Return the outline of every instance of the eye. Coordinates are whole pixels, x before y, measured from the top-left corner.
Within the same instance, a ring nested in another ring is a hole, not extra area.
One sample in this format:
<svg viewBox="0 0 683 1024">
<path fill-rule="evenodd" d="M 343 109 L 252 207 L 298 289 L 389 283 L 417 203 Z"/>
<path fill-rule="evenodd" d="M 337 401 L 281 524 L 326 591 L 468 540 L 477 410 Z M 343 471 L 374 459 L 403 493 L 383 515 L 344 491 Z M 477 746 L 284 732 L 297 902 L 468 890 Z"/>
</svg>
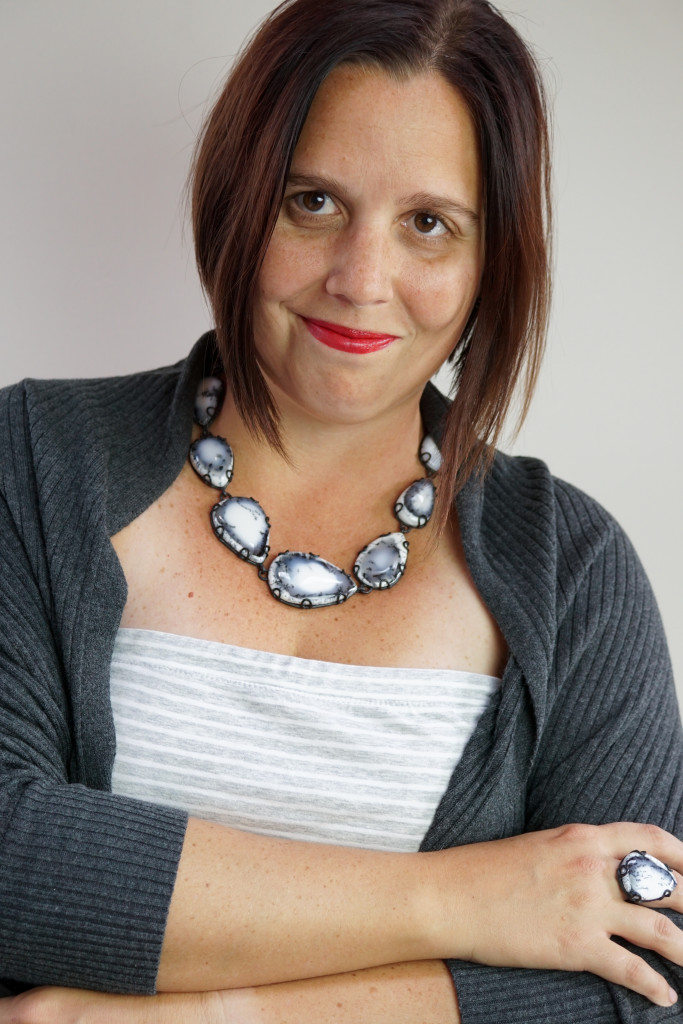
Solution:
<svg viewBox="0 0 683 1024">
<path fill-rule="evenodd" d="M 416 214 L 411 218 L 418 233 L 431 238 L 444 236 L 450 233 L 448 228 L 440 218 L 434 214 L 422 211 Z"/>
<path fill-rule="evenodd" d="M 300 193 L 292 197 L 295 204 L 302 212 L 309 214 L 328 214 L 337 212 L 337 208 L 333 200 L 327 193 L 315 190 Z"/>
</svg>

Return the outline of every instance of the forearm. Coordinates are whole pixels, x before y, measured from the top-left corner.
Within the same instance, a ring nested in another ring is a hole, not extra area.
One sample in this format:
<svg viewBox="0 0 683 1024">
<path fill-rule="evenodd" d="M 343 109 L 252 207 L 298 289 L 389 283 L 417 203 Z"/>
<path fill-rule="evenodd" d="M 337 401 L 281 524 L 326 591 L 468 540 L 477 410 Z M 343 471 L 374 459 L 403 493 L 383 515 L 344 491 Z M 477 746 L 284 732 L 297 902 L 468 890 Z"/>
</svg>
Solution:
<svg viewBox="0 0 683 1024">
<path fill-rule="evenodd" d="M 607 980 L 633 989 L 663 1007 L 676 998 L 662 973 L 611 940 L 614 935 L 683 966 L 683 933 L 654 911 L 623 902 L 615 875 L 624 850 L 642 849 L 683 871 L 683 842 L 653 826 L 625 823 L 599 826 L 575 825 L 432 853 L 392 854 L 269 839 L 192 821 L 184 849 L 164 946 L 158 982 L 159 991 L 197 992 L 238 988 L 340 974 L 395 963 L 446 957 L 497 966 L 595 972 Z M 665 906 L 683 914 L 683 876 Z"/>
<path fill-rule="evenodd" d="M 227 829 L 201 821 L 190 820 L 168 919 L 157 984 L 159 992 L 190 992 L 242 987 L 337 974 L 370 967 L 443 955 L 448 951 L 431 949 L 424 894 L 431 855 L 390 854 L 273 839 Z"/>
<path fill-rule="evenodd" d="M 174 993 L 155 996 L 121 996 L 70 989 L 50 989 L 34 990 L 14 999 L 0 1000 L 0 1024 L 115 1024 L 284 1024 L 359 1024 L 450 1024 L 461 1024 L 453 983 L 442 961 L 422 961 L 387 966 L 342 975 L 254 988 L 196 994 Z"/>
<path fill-rule="evenodd" d="M 221 993 L 225 1024 L 235 1021 L 243 1024 L 308 1024 L 312 1021 L 321 1024 L 406 1024 L 461 1024 L 456 995 L 449 972 L 442 961 L 423 961 L 391 965 L 335 976 Z"/>
<path fill-rule="evenodd" d="M 0 1024 L 112 1024 L 112 1020 L 119 1024 L 227 1024 L 219 993 L 175 994 L 151 996 L 117 995 L 72 988 L 45 987 L 27 991 L 21 995 L 0 1000 Z"/>
</svg>

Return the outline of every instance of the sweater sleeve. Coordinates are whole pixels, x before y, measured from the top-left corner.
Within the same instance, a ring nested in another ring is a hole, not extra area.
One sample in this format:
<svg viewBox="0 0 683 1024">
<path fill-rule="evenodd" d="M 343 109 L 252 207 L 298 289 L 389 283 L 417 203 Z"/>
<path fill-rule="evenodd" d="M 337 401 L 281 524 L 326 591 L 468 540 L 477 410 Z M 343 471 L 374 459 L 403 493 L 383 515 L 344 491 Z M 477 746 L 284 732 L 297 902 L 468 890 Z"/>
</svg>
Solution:
<svg viewBox="0 0 683 1024">
<path fill-rule="evenodd" d="M 589 565 L 582 564 L 582 553 L 576 545 L 576 530 L 566 529 L 562 512 L 576 519 L 582 511 L 570 489 L 560 499 L 558 563 L 572 570 L 561 574 L 558 589 L 558 634 L 549 680 L 547 713 L 538 740 L 528 785 L 525 831 L 547 829 L 571 822 L 604 823 L 619 820 L 655 823 L 683 838 L 683 739 L 666 642 L 658 610 L 641 564 L 627 539 L 612 520 Z M 679 994 L 678 1004 L 661 1009 L 635 993 L 590 974 L 491 968 L 462 962 L 449 963 L 461 1005 L 463 1024 L 489 1024 L 493 1021 L 548 1024 L 572 1022 L 656 1022 L 683 1018 L 683 969 L 646 950 L 634 950 L 655 966 Z M 683 915 L 665 911 L 681 927 Z"/>
<path fill-rule="evenodd" d="M 42 531 L 30 511 L 30 499 L 25 511 L 0 488 L 0 974 L 10 992 L 13 987 L 52 984 L 134 993 L 153 992 L 167 914 L 186 824 L 184 813 L 114 796 L 74 782 L 74 710 L 61 657 L 61 638 L 56 635 Z M 9 429 L 3 442 L 11 443 Z"/>
</svg>

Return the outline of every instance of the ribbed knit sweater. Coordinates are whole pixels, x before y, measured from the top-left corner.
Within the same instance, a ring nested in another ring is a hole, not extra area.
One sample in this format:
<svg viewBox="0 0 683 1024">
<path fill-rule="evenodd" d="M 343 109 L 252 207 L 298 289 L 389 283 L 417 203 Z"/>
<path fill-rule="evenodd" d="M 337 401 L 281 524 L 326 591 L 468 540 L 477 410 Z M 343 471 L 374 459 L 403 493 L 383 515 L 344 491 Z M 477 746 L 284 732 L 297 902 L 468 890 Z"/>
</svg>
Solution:
<svg viewBox="0 0 683 1024">
<path fill-rule="evenodd" d="M 195 386 L 213 359 L 213 338 L 207 334 L 179 366 L 120 378 L 80 381 L 28 381 L 0 392 L 0 973 L 7 993 L 26 985 L 57 984 L 123 992 L 152 992 L 186 823 L 184 812 L 110 794 L 115 739 L 108 688 L 112 647 L 126 598 L 126 581 L 109 539 L 150 505 L 176 478 L 188 453 Z M 424 838 L 424 851 L 492 839 L 573 822 L 652 821 L 683 837 L 683 750 L 680 722 L 661 622 L 645 575 L 627 539 L 607 512 L 580 492 L 552 477 L 541 461 L 498 455 L 484 483 L 472 480 L 456 501 L 466 558 L 477 588 L 503 632 L 510 653 L 500 690 L 481 718 Z M 656 1021 L 683 1018 L 683 1002 L 666 1010 L 590 974 L 491 968 L 451 961 L 464 1024 Z M 421 405 L 427 428 L 437 436 L 446 401 L 429 387 Z M 677 990 L 683 994 L 683 970 L 659 963 Z"/>
</svg>

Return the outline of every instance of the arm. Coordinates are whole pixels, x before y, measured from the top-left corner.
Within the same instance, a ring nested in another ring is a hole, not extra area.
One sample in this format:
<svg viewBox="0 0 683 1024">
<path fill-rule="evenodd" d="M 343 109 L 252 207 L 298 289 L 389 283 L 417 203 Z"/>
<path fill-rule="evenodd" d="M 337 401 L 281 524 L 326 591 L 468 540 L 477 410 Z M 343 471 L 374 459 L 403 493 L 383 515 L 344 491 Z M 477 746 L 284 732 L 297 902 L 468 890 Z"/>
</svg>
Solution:
<svg viewBox="0 0 683 1024">
<path fill-rule="evenodd" d="M 333 974 L 436 955 L 432 949 L 431 900 L 427 897 L 436 876 L 430 858 L 442 855 L 393 854 L 264 837 L 190 819 L 168 918 L 157 983 L 159 991 L 202 991 L 258 985 Z"/>
<path fill-rule="evenodd" d="M 450 975 L 442 961 L 422 961 L 418 963 L 397 964 L 338 976 L 220 994 L 226 1023 L 232 1019 L 242 1019 L 248 1024 L 280 1024 L 285 1020 L 294 1024 L 357 1024 L 362 1021 L 366 1024 L 427 1024 L 462 1024 Z"/>
<path fill-rule="evenodd" d="M 61 635 L 59 616 L 84 591 L 81 603 L 96 610 L 112 584 L 100 561 L 87 562 L 83 578 L 70 577 L 61 590 L 54 585 L 32 488 L 33 473 L 20 441 L 8 428 L 5 439 L 6 449 L 19 451 L 17 473 L 4 480 L 0 461 L 0 880 L 0 972 L 4 978 L 27 984 L 68 984 L 86 988 L 133 992 L 153 990 L 166 917 L 186 825 L 186 814 L 116 797 L 95 787 L 105 781 L 96 777 L 97 763 L 84 758 L 84 743 L 107 749 L 106 729 L 89 737 L 83 735 L 82 705 L 96 702 L 100 694 L 92 679 L 90 636 L 78 635 L 83 622 L 71 623 L 71 633 Z M 86 694 L 71 685 L 69 667 L 80 667 Z"/>
<path fill-rule="evenodd" d="M 548 687 L 549 709 L 529 776 L 526 830 L 551 828 L 570 821 L 597 823 L 624 820 L 655 822 L 679 836 L 683 836 L 683 747 L 680 722 L 664 635 L 655 603 L 639 560 L 616 526 L 574 589 L 560 588 L 558 641 Z M 554 1023 L 570 1020 L 642 1022 L 661 1020 L 661 1012 L 625 987 L 606 984 L 590 974 L 567 975 L 549 971 L 498 970 L 455 961 L 451 965 L 465 1024 L 503 1020 L 524 1024 L 532 1018 Z M 683 973 L 676 965 L 643 947 L 636 952 L 659 971 L 680 995 L 683 991 Z M 568 521 L 574 516 L 588 534 L 582 506 L 575 509 L 571 491 L 561 511 Z M 564 536 L 559 553 L 568 560 L 582 555 L 578 542 L 569 543 Z M 664 915 L 682 926 L 682 916 L 668 908 Z M 678 1007 L 669 1014 L 676 1017 L 682 1012 Z"/>
<path fill-rule="evenodd" d="M 202 991 L 258 985 L 336 974 L 387 963 L 452 955 L 471 961 L 506 966 L 585 970 L 630 987 L 665 1006 L 671 1002 L 666 981 L 637 956 L 610 942 L 613 933 L 683 964 L 683 932 L 657 930 L 662 920 L 652 909 L 624 903 L 616 883 L 616 869 L 625 849 L 646 848 L 664 861 L 683 868 L 683 843 L 655 827 L 624 823 L 595 828 L 573 825 L 432 853 L 390 854 L 261 837 L 191 820 L 171 905 L 158 982 L 160 991 Z M 666 903 L 683 912 L 683 883 Z"/>
<path fill-rule="evenodd" d="M 281 1024 L 285 1020 L 290 1024 L 359 1024 L 416 1024 L 461 1024 L 452 983 L 443 961 L 423 961 L 418 963 L 392 965 L 344 975 L 256 988 L 199 994 L 178 994 L 154 996 L 117 996 L 67 989 L 42 989 L 11 1000 L 0 1000 L 0 1024 L 109 1024 L 113 1019 L 119 1024 Z"/>
</svg>

